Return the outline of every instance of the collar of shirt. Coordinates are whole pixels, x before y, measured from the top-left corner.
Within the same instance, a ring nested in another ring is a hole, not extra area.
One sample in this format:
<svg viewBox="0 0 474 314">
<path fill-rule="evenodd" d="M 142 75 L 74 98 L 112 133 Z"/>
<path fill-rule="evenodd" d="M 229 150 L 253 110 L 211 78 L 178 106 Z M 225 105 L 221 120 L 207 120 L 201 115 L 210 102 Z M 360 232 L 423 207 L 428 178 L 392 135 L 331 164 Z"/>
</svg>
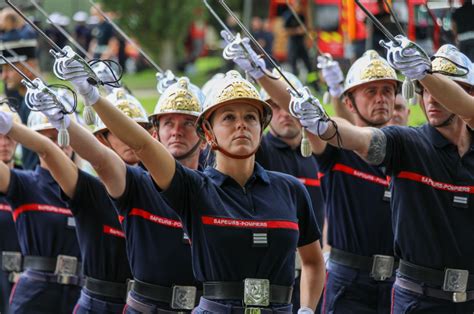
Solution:
<svg viewBox="0 0 474 314">
<path fill-rule="evenodd" d="M 455 145 L 452 143 L 447 139 L 434 127 L 428 124 L 426 124 L 422 127 L 424 128 L 426 133 L 433 144 L 438 148 L 443 148 L 449 145 Z M 471 134 L 471 138 L 473 138 L 474 140 L 474 131 L 468 128 L 469 133 Z M 471 140 L 470 150 L 474 150 L 474 141 Z"/>
<path fill-rule="evenodd" d="M 235 182 L 235 180 L 229 176 L 220 172 L 214 168 L 208 167 L 205 172 L 217 186 L 222 186 L 226 182 Z M 257 163 L 255 163 L 254 170 L 253 174 L 248 180 L 245 185 L 246 186 L 254 183 L 257 179 L 266 184 L 270 184 L 270 180 L 266 172 L 263 167 L 262 167 Z"/>
<path fill-rule="evenodd" d="M 39 165 L 37 165 L 35 171 L 35 173 L 47 182 L 50 183 L 54 183 L 56 182 L 52 176 L 49 170 L 48 170 L 44 168 Z"/>
<path fill-rule="evenodd" d="M 275 136 L 269 132 L 265 135 L 271 143 L 271 144 L 277 148 L 282 149 L 291 149 L 291 147 L 279 137 Z"/>
</svg>

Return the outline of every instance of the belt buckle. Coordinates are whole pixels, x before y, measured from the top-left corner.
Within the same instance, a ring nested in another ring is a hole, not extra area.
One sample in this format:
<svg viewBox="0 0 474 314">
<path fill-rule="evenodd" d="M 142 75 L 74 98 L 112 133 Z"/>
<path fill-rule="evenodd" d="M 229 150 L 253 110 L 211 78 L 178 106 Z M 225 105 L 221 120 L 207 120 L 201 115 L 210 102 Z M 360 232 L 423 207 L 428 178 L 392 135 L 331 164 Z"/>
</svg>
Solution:
<svg viewBox="0 0 474 314">
<path fill-rule="evenodd" d="M 445 270 L 443 286 L 442 289 L 448 292 L 453 292 L 452 298 L 455 303 L 465 302 L 467 299 L 466 290 L 469 277 L 469 270 L 458 269 L 446 268 Z"/>
<path fill-rule="evenodd" d="M 265 307 L 270 305 L 270 283 L 268 279 L 262 279 L 246 278 L 244 281 L 244 304 L 247 306 L 261 306 Z M 255 310 L 251 308 L 247 308 L 250 310 Z M 261 311 L 258 309 L 258 313 Z"/>
<path fill-rule="evenodd" d="M 393 272 L 394 262 L 394 258 L 393 256 L 381 255 L 373 255 L 373 260 L 372 269 L 370 275 L 374 280 L 379 281 L 384 281 L 392 276 Z"/>
<path fill-rule="evenodd" d="M 54 274 L 57 275 L 57 282 L 64 285 L 71 284 L 74 279 L 75 279 L 75 275 L 77 271 L 77 264 L 78 266 L 77 258 L 73 256 L 62 255 L 58 255 L 57 258 L 56 266 Z"/>
<path fill-rule="evenodd" d="M 171 308 L 173 309 L 192 310 L 195 306 L 197 292 L 197 288 L 194 286 L 179 286 L 177 285 L 172 287 L 172 291 Z"/>
<path fill-rule="evenodd" d="M 22 256 L 20 252 L 10 251 L 3 251 L 2 254 L 2 270 L 6 272 L 21 272 L 22 268 Z"/>
</svg>

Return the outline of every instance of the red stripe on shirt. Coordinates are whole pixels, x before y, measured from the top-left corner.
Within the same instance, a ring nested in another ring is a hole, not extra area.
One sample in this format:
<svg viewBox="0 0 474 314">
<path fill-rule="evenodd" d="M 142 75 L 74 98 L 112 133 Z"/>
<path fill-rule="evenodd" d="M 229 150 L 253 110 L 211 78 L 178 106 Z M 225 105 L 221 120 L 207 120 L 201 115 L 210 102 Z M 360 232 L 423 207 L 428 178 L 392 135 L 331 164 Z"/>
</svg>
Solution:
<svg viewBox="0 0 474 314">
<path fill-rule="evenodd" d="M 203 224 L 207 225 L 211 225 L 223 227 L 251 228 L 262 229 L 288 229 L 299 230 L 299 227 L 297 223 L 289 221 L 270 221 L 248 220 L 242 220 L 227 218 L 221 218 L 215 217 L 203 216 L 202 219 Z"/>
<path fill-rule="evenodd" d="M 436 189 L 441 190 L 452 192 L 463 193 L 467 193 L 474 194 L 474 186 L 463 186 L 455 185 L 447 183 L 435 181 L 431 178 L 417 173 L 406 171 L 401 171 L 397 176 L 398 178 L 407 179 L 412 181 L 419 182 L 432 187 Z"/>
<path fill-rule="evenodd" d="M 103 233 L 122 238 L 125 238 L 125 236 L 124 232 L 118 229 L 116 229 L 112 227 L 105 225 L 103 225 Z"/>
<path fill-rule="evenodd" d="M 298 178 L 298 180 L 302 183 L 307 186 L 314 186 L 319 187 L 320 185 L 320 181 L 319 179 L 303 178 Z"/>
<path fill-rule="evenodd" d="M 66 208 L 63 208 L 50 205 L 40 204 L 25 204 L 15 209 L 13 213 L 13 217 L 15 222 L 19 215 L 20 215 L 25 212 L 32 211 L 44 212 L 69 216 L 73 216 L 70 210 Z"/>
<path fill-rule="evenodd" d="M 389 185 L 389 180 L 385 178 L 383 178 L 367 173 L 358 170 L 342 164 L 338 163 L 333 166 L 332 171 L 339 171 L 356 177 L 367 181 L 388 187 Z"/>
<path fill-rule="evenodd" d="M 4 204 L 0 204 L 0 211 L 6 211 L 11 212 L 12 210 L 10 205 Z"/>
<path fill-rule="evenodd" d="M 180 221 L 158 216 L 150 213 L 144 210 L 136 208 L 133 208 L 129 214 L 129 216 L 138 216 L 155 223 L 174 228 L 182 228 L 182 224 Z"/>
</svg>

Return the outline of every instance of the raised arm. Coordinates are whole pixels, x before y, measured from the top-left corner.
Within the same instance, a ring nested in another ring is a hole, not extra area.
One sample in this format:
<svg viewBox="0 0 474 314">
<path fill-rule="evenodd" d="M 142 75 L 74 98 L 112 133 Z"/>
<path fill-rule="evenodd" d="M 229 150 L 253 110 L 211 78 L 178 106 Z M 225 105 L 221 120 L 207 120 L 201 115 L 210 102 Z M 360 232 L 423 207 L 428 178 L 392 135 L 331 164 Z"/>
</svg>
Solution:
<svg viewBox="0 0 474 314">
<path fill-rule="evenodd" d="M 173 157 L 160 142 L 156 140 L 144 129 L 138 124 L 115 107 L 105 98 L 100 97 L 97 102 L 93 105 L 95 110 L 109 130 L 116 135 L 119 139 L 130 147 L 138 156 L 150 173 L 157 185 L 164 190 L 168 188 L 175 173 L 175 161 Z"/>
<path fill-rule="evenodd" d="M 293 94 L 291 106 L 293 112 L 298 118 L 301 124 L 306 127 L 309 132 L 308 137 L 312 145 L 314 153 L 318 153 L 315 150 L 319 149 L 319 142 L 323 139 L 334 146 L 354 151 L 363 158 L 370 164 L 379 165 L 384 159 L 386 151 L 386 138 L 383 132 L 376 128 L 355 126 L 346 120 L 341 118 L 337 118 L 329 119 L 326 115 L 323 108 L 317 99 L 312 96 L 307 88 L 299 90 L 301 97 Z"/>
<path fill-rule="evenodd" d="M 81 157 L 89 162 L 97 173 L 110 195 L 115 198 L 119 198 L 124 193 L 126 186 L 126 164 L 116 153 L 98 141 L 87 129 L 72 120 L 68 130 L 70 135 L 71 145 L 73 148 Z"/>
<path fill-rule="evenodd" d="M 474 96 L 469 94 L 455 82 L 443 75 L 437 73 L 433 74 L 427 75 L 420 81 L 423 86 L 430 91 L 431 95 L 441 104 L 450 111 L 461 116 L 469 118 L 474 118 Z M 470 92 L 474 94 L 474 91 Z"/>
<path fill-rule="evenodd" d="M 59 184 L 67 196 L 72 197 L 76 187 L 78 176 L 78 171 L 77 167 L 74 163 L 58 146 L 54 144 L 52 140 L 22 125 L 12 121 L 12 114 L 0 112 L 2 124 L 0 132 L 10 137 L 27 148 L 37 153 L 42 161 L 45 162 L 53 177 Z M 4 193 L 7 191 L 10 183 L 10 171 L 7 166 L 8 174 L 3 169 L 4 163 L 0 169 L 0 175 L 2 178 L 0 184 L 0 191 Z"/>
<path fill-rule="evenodd" d="M 173 157 L 160 142 L 155 140 L 151 135 L 138 124 L 115 107 L 106 99 L 100 96 L 97 86 L 90 84 L 88 81 L 89 76 L 87 66 L 73 59 L 66 56 L 55 60 L 55 66 L 59 75 L 70 82 L 78 93 L 83 96 L 86 106 L 93 106 L 98 115 L 111 132 L 134 151 L 147 168 L 157 185 L 164 190 L 168 188 L 175 173 L 175 161 Z"/>
</svg>

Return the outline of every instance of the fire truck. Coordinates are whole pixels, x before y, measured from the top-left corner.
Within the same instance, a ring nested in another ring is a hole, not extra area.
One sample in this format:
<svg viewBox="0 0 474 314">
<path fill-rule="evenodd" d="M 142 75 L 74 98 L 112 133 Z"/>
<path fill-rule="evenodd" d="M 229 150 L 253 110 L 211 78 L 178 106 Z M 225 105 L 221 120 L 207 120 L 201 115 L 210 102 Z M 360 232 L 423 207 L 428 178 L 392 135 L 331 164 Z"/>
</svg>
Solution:
<svg viewBox="0 0 474 314">
<path fill-rule="evenodd" d="M 368 38 L 365 21 L 366 16 L 353 0 L 301 0 L 306 7 L 306 21 L 308 21 L 308 27 L 312 32 L 319 48 L 323 52 L 327 52 L 337 59 L 354 59 L 353 48 L 354 43 L 364 43 Z M 434 1 L 420 0 L 387 0 L 396 13 L 409 38 L 419 43 L 430 53 L 436 50 L 441 45 L 452 41 L 450 19 L 452 11 L 461 5 L 460 0 L 438 0 Z M 287 9 L 287 0 L 270 0 L 269 17 L 273 24 L 275 36 L 274 55 L 278 60 L 282 61 L 286 59 L 286 36 L 283 30 L 283 23 L 281 16 Z M 378 14 L 379 8 L 376 0 L 360 0 L 373 14 Z M 312 44 L 308 41 L 308 47 Z"/>
</svg>

